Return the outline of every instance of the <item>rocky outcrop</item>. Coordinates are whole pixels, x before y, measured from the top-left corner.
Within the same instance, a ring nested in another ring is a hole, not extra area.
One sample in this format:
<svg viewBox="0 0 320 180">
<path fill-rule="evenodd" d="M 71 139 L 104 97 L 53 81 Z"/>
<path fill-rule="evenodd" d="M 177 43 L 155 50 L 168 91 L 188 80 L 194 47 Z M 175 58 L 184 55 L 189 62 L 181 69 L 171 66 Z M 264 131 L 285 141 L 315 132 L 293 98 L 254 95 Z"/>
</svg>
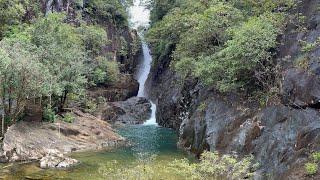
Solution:
<svg viewBox="0 0 320 180">
<path fill-rule="evenodd" d="M 14 161 L 37 160 L 47 156 L 51 158 L 52 151 L 57 152 L 56 154 L 65 154 L 76 151 L 95 150 L 105 148 L 112 148 L 125 143 L 125 139 L 115 133 L 108 123 L 88 114 L 83 113 L 79 111 L 74 111 L 75 119 L 73 123 L 67 123 L 62 121 L 58 121 L 54 123 L 24 122 L 22 121 L 8 128 L 3 141 L 3 149 L 5 157 L 7 161 Z M 66 163 L 61 159 L 53 158 L 62 163 L 61 166 Z M 45 164 L 49 166 L 48 163 L 43 163 Z"/>
<path fill-rule="evenodd" d="M 320 78 L 317 76 L 308 72 L 297 69 L 290 69 L 286 71 L 284 75 L 284 79 L 282 85 L 282 95 L 284 103 L 293 106 L 302 108 L 307 107 L 315 107 L 319 106 L 320 108 Z"/>
<path fill-rule="evenodd" d="M 143 124 L 145 120 L 149 118 L 151 115 L 151 104 L 146 98 L 134 97 L 124 101 L 123 101 L 107 103 L 100 108 L 96 114 L 100 118 L 113 124 L 128 124 L 132 125 L 135 124 Z"/>
<path fill-rule="evenodd" d="M 256 100 L 251 100 L 238 94 L 222 94 L 209 87 L 204 87 L 197 79 L 187 78 L 183 79 L 170 68 L 171 57 L 169 52 L 166 56 L 156 57 L 147 83 L 149 96 L 157 105 L 157 121 L 160 125 L 176 129 L 179 134 L 179 146 L 197 155 L 205 150 L 216 151 L 243 156 L 253 154 L 260 165 L 259 169 L 255 175 L 255 179 L 289 179 L 293 177 L 297 179 L 307 178 L 303 166 L 311 152 L 320 151 L 320 133 L 319 129 L 320 123 L 320 98 L 320 78 L 319 67 L 320 46 L 316 46 L 308 51 L 303 51 L 300 42 L 305 41 L 309 43 L 315 42 L 320 36 L 320 15 L 318 7 L 320 2 L 316 0 L 306 0 L 301 2 L 299 10 L 306 16 L 306 31 L 299 32 L 294 25 L 289 25 L 287 31 L 283 36 L 277 59 L 282 68 L 281 72 L 281 86 L 279 96 L 281 100 L 262 108 Z M 175 50 L 173 46 L 169 51 Z"/>
<path fill-rule="evenodd" d="M 47 168 L 68 168 L 75 165 L 79 163 L 79 161 L 78 160 L 67 157 L 66 157 L 62 154 L 55 150 L 49 150 L 48 154 L 42 158 L 41 157 L 40 163 L 40 167 L 44 169 Z"/>
<path fill-rule="evenodd" d="M 94 87 L 88 90 L 88 96 L 92 98 L 97 99 L 100 97 L 102 97 L 106 99 L 106 101 L 111 102 L 120 101 L 124 101 L 129 98 L 136 96 L 138 93 L 139 88 L 139 84 L 133 77 L 133 75 L 126 75 L 122 74 L 117 82 L 109 86 L 102 86 Z"/>
</svg>

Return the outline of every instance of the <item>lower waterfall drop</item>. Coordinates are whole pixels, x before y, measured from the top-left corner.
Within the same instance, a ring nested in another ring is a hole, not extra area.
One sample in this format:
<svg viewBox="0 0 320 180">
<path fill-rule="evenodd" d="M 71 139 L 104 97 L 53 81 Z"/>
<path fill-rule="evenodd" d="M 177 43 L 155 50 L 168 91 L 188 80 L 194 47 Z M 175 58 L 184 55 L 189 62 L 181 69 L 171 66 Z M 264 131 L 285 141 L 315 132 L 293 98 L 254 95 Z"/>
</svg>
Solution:
<svg viewBox="0 0 320 180">
<path fill-rule="evenodd" d="M 142 40 L 142 49 L 143 53 L 142 60 L 139 66 L 137 74 L 137 79 L 139 83 L 139 86 L 138 97 L 144 97 L 148 98 L 145 92 L 145 84 L 146 82 L 151 69 L 152 62 L 152 58 L 149 47 L 148 46 L 143 37 L 143 33 L 139 33 Z M 133 28 L 145 27 L 148 26 L 149 22 L 150 12 L 146 7 L 141 5 L 141 0 L 135 0 L 134 3 L 134 7 L 133 5 L 130 9 L 131 20 L 133 23 Z M 150 119 L 149 119 L 143 124 L 146 125 L 158 125 L 156 122 L 156 106 L 152 101 L 151 104 L 151 109 L 152 111 Z"/>
</svg>

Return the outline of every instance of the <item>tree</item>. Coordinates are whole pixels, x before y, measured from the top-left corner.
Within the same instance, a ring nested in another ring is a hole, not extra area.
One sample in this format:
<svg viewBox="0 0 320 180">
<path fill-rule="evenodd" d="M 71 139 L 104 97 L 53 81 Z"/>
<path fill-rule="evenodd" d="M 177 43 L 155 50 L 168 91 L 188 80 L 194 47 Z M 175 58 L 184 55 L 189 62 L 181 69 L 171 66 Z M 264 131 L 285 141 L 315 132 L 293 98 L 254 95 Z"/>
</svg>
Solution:
<svg viewBox="0 0 320 180">
<path fill-rule="evenodd" d="M 130 1 L 125 1 L 125 3 L 122 3 L 121 0 L 89 0 L 87 4 L 85 10 L 87 14 L 94 18 L 97 22 L 101 22 L 106 21 L 113 23 L 115 26 L 119 26 L 119 27 L 128 25 L 127 16 L 126 10 L 124 4 L 125 4 Z"/>
<path fill-rule="evenodd" d="M 58 105 L 60 110 L 63 109 L 69 93 L 74 93 L 76 94 L 83 90 L 87 81 L 85 76 L 86 70 L 84 63 L 86 59 L 86 54 L 84 45 L 80 35 L 77 33 L 76 28 L 64 22 L 65 16 L 62 14 L 52 13 L 48 17 L 39 19 L 33 26 L 31 33 L 31 41 L 41 49 L 40 56 L 41 62 L 48 68 L 50 73 L 52 76 L 52 82 L 50 90 L 52 95 L 58 98 Z"/>
<path fill-rule="evenodd" d="M 14 40 L 6 39 L 0 41 L 0 72 L 1 94 L 0 92 L 3 107 L 6 118 L 15 122 L 23 112 L 29 98 L 38 97 L 42 94 L 46 93 L 45 88 L 47 81 L 47 75 L 48 71 L 44 65 L 40 63 L 39 58 L 37 55 L 37 49 L 31 44 Z"/>
<path fill-rule="evenodd" d="M 101 52 L 104 46 L 106 46 L 109 42 L 106 31 L 103 28 L 96 25 L 83 25 L 76 29 L 81 36 L 82 41 L 83 41 L 86 48 L 86 51 L 93 57 L 97 57 L 95 56 L 101 55 Z"/>
<path fill-rule="evenodd" d="M 224 44 L 230 37 L 227 32 L 227 29 L 234 26 L 237 26 L 244 18 L 240 10 L 237 9 L 228 4 L 224 3 L 217 3 L 213 6 L 211 6 L 203 12 L 191 15 L 191 18 L 194 19 L 195 25 L 190 28 L 189 30 L 182 34 L 174 54 L 174 59 L 179 61 L 175 65 L 176 69 L 181 73 L 186 73 L 192 70 L 194 66 L 199 57 L 209 55 L 214 53 L 220 50 Z"/>
<path fill-rule="evenodd" d="M 23 5 L 20 0 L 0 0 L 0 40 L 4 35 L 4 33 L 7 29 L 8 31 L 9 26 L 17 24 L 22 18 L 25 13 L 25 9 L 24 9 Z"/>
<path fill-rule="evenodd" d="M 234 90 L 238 91 L 247 90 L 266 90 L 273 85 L 274 73 L 277 66 L 272 59 L 276 52 L 277 42 L 277 37 L 282 33 L 288 9 L 294 6 L 293 0 L 283 0 L 279 1 L 271 0 L 233 0 L 229 1 L 217 0 L 203 0 L 199 1 L 185 0 L 176 0 L 171 7 L 165 8 L 165 14 L 160 16 L 153 23 L 147 34 L 147 39 L 153 47 L 153 54 L 155 59 L 155 63 L 159 63 L 165 58 L 167 63 L 169 57 L 172 68 L 184 77 L 191 77 L 198 78 L 206 85 L 215 87 L 222 91 L 229 91 Z M 157 10 L 165 7 L 156 0 L 152 0 L 151 5 L 154 9 L 155 16 L 157 16 Z"/>
<path fill-rule="evenodd" d="M 224 49 L 212 55 L 204 57 L 196 64 L 196 70 L 195 75 L 202 78 L 205 83 L 210 84 L 214 83 L 220 90 L 225 91 L 233 89 L 245 88 L 246 86 L 251 85 L 258 81 L 263 82 L 270 82 L 271 79 L 267 79 L 271 72 L 268 70 L 273 67 L 272 57 L 273 55 L 271 50 L 277 46 L 277 37 L 282 28 L 284 19 L 282 14 L 272 14 L 268 13 L 260 16 L 251 18 L 246 22 L 242 24 L 240 28 L 234 28 L 230 31 L 232 39 L 228 40 Z"/>
</svg>

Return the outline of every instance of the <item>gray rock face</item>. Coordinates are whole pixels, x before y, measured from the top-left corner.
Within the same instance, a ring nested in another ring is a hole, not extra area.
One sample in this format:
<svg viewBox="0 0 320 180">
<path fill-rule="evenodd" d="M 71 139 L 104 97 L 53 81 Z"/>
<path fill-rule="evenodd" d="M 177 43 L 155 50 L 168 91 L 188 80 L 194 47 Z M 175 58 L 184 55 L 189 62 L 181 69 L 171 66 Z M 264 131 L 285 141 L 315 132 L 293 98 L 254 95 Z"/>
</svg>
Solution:
<svg viewBox="0 0 320 180">
<path fill-rule="evenodd" d="M 127 75 L 121 74 L 120 78 L 119 76 L 119 81 L 110 86 L 105 86 L 95 87 L 88 90 L 88 95 L 93 98 L 97 98 L 101 97 L 105 98 L 108 102 L 123 101 L 127 100 L 129 98 L 136 96 L 138 93 L 139 88 L 139 84 L 133 77 L 133 75 Z"/>
<path fill-rule="evenodd" d="M 83 113 L 79 111 L 74 111 L 75 119 L 74 123 L 68 123 L 60 121 L 53 123 L 25 122 L 20 122 L 8 128 L 3 143 L 3 153 L 7 161 L 15 161 L 38 160 L 46 156 L 52 150 L 61 154 L 69 153 L 74 151 L 95 150 L 105 148 L 112 148 L 116 146 L 125 144 L 125 139 L 115 133 L 108 123 L 88 114 Z"/>
<path fill-rule="evenodd" d="M 97 114 L 99 116 L 104 120 L 114 124 L 143 124 L 145 120 L 147 120 L 151 115 L 151 105 L 149 101 L 147 99 L 138 97 L 134 97 L 124 101 L 123 101 L 108 103 L 105 105 L 103 107 Z"/>
<path fill-rule="evenodd" d="M 320 85 L 319 46 L 308 52 L 303 53 L 299 44 L 299 39 L 312 43 L 319 37 L 320 29 L 320 12 L 315 8 L 319 6 L 320 0 L 303 0 L 301 9 L 306 17 L 308 31 L 298 32 L 289 28 L 284 36 L 278 57 L 279 63 L 283 68 L 280 94 L 283 104 L 273 105 L 261 109 L 258 103 L 236 94 L 222 94 L 217 92 L 212 88 L 205 88 L 196 80 L 190 78 L 182 79 L 168 67 L 171 61 L 170 55 L 163 57 L 158 57 L 153 67 L 147 83 L 150 97 L 157 105 L 157 120 L 160 125 L 176 129 L 179 134 L 179 146 L 197 155 L 205 150 L 218 151 L 222 153 L 236 153 L 241 157 L 252 153 L 261 166 L 255 176 L 256 179 L 288 179 L 288 177 L 299 179 L 305 179 L 303 166 L 311 152 L 320 150 L 320 132 L 319 128 L 320 124 Z M 296 67 L 297 62 L 302 54 L 308 60 L 305 67 Z"/>
<path fill-rule="evenodd" d="M 315 106 L 320 103 L 320 80 L 318 76 L 309 73 L 301 70 L 295 69 L 291 69 L 287 71 L 286 70 L 284 77 L 284 79 L 282 85 L 282 95 L 284 103 L 289 105 L 298 107 Z"/>
</svg>

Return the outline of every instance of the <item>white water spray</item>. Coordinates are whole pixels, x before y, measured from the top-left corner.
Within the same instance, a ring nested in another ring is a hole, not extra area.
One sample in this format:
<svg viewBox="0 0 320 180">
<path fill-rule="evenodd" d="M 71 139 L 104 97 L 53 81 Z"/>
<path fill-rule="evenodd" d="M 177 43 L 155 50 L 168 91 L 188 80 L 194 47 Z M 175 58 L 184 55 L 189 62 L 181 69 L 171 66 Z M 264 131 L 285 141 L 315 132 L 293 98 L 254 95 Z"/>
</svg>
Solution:
<svg viewBox="0 0 320 180">
<path fill-rule="evenodd" d="M 143 53 L 142 60 L 140 64 L 138 69 L 137 76 L 136 76 L 139 83 L 139 86 L 138 97 L 146 97 L 145 88 L 145 83 L 147 79 L 150 72 L 152 60 L 152 57 L 150 53 L 150 50 L 143 38 L 143 34 L 141 34 L 142 44 L 142 49 Z M 130 20 L 132 24 L 132 28 L 147 27 L 149 24 L 150 12 L 141 2 L 141 0 L 134 0 L 134 4 L 130 9 Z M 152 113 L 150 119 L 149 119 L 143 124 L 146 125 L 157 125 L 156 120 L 156 106 L 152 101 L 151 103 L 151 107 Z"/>
</svg>

